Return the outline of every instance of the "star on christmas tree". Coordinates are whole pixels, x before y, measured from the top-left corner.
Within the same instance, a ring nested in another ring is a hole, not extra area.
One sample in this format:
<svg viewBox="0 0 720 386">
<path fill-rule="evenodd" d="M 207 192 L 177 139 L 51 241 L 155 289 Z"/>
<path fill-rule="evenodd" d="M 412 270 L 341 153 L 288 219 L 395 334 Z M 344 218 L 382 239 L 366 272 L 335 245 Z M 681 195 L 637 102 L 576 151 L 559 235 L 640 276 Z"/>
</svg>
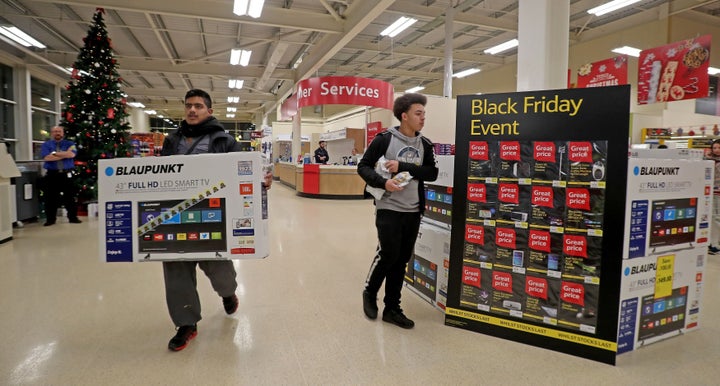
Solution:
<svg viewBox="0 0 720 386">
<path fill-rule="evenodd" d="M 111 39 L 109 39 L 103 18 L 104 8 L 97 8 L 87 35 L 83 40 L 84 44 L 73 66 L 71 78 L 66 87 L 68 91 L 60 124 L 65 127 L 66 137 L 77 144 L 77 155 L 75 159 L 74 180 L 78 189 L 79 202 L 95 201 L 97 196 L 98 159 L 132 156 L 129 140 L 130 127 L 127 121 L 126 102 L 126 95 L 122 90 L 122 79 L 117 71 L 117 63 L 114 57 Z"/>
</svg>

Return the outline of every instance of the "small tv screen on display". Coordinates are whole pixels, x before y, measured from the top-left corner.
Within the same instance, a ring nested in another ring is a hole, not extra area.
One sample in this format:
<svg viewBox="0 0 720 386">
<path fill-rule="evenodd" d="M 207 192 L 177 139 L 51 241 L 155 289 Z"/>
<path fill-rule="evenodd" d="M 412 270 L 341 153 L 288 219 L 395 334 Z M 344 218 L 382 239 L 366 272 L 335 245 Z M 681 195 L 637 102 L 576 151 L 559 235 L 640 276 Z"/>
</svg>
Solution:
<svg viewBox="0 0 720 386">
<path fill-rule="evenodd" d="M 209 198 L 200 201 L 192 206 L 177 208 L 184 200 L 161 200 L 138 202 L 138 222 L 140 229 L 143 233 L 138 236 L 138 251 L 144 253 L 181 253 L 204 252 L 219 252 L 227 250 L 225 198 Z"/>
<path fill-rule="evenodd" d="M 653 201 L 652 205 L 651 222 L 650 247 L 669 246 L 692 242 L 695 240 L 697 211 L 697 198 L 684 198 L 682 199 L 673 199 Z"/>
</svg>

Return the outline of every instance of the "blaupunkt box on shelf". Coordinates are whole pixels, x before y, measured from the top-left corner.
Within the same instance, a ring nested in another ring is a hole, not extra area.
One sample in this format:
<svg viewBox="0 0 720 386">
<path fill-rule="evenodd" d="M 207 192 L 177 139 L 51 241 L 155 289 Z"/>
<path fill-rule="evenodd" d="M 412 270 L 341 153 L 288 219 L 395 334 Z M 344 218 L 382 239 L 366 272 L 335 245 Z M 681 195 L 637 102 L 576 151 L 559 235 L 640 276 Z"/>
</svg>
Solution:
<svg viewBox="0 0 720 386">
<path fill-rule="evenodd" d="M 107 262 L 248 259 L 266 257 L 269 253 L 267 226 L 267 198 L 261 186 L 263 172 L 261 154 L 256 152 L 238 152 L 236 153 L 189 155 L 165 157 L 123 158 L 100 161 L 98 171 L 100 257 Z"/>
</svg>

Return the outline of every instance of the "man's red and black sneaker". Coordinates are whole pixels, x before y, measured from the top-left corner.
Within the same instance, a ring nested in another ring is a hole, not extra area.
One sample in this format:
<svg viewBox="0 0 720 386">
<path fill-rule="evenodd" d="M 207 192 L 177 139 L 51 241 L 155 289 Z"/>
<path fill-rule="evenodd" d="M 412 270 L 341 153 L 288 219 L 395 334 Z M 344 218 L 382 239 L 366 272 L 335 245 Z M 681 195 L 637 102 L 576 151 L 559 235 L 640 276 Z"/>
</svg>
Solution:
<svg viewBox="0 0 720 386">
<path fill-rule="evenodd" d="M 228 315 L 235 313 L 238 308 L 239 303 L 238 298 L 234 293 L 232 296 L 222 298 L 224 307 L 225 310 Z"/>
<path fill-rule="evenodd" d="M 175 336 L 170 340 L 168 346 L 169 350 L 174 351 L 179 351 L 185 348 L 190 340 L 194 338 L 197 334 L 197 325 L 190 325 L 188 326 L 181 326 L 177 328 L 177 332 Z"/>
</svg>

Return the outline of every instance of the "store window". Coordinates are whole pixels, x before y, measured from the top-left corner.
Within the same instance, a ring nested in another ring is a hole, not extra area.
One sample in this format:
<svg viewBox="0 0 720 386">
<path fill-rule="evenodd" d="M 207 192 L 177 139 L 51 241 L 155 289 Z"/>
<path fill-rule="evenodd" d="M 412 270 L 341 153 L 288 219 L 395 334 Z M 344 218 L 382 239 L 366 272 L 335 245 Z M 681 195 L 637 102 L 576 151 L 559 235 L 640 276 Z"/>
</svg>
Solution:
<svg viewBox="0 0 720 386">
<path fill-rule="evenodd" d="M 49 129 L 59 121 L 59 113 L 56 109 L 55 99 L 55 86 L 48 82 L 32 77 L 31 80 L 31 114 L 32 128 L 33 150 L 33 159 L 40 159 L 40 148 L 43 142 L 49 138 Z"/>
<path fill-rule="evenodd" d="M 15 123 L 14 111 L 16 103 L 14 100 L 13 85 L 13 71 L 12 67 L 6 65 L 0 64 L 0 141 L 6 142 L 9 153 L 15 156 L 15 131 L 14 127 Z"/>
</svg>

